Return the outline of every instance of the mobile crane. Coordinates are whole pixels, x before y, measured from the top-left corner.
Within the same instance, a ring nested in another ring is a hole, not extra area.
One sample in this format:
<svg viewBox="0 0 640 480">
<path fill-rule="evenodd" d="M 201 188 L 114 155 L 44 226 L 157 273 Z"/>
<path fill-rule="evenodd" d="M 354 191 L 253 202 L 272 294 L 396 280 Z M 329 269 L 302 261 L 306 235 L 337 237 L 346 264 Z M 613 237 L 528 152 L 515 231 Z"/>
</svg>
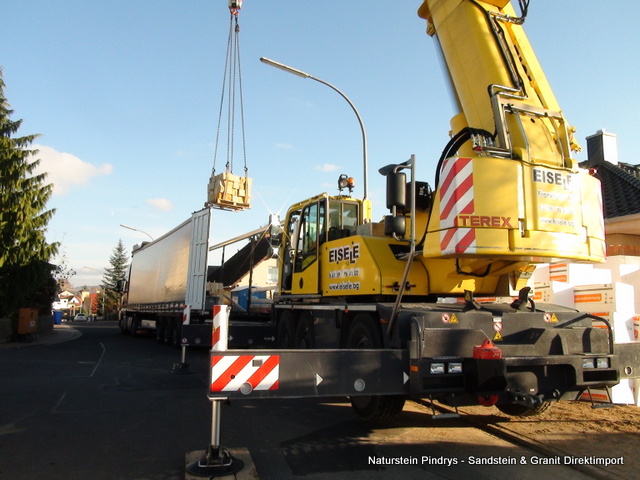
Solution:
<svg viewBox="0 0 640 480">
<path fill-rule="evenodd" d="M 589 388 L 609 388 L 625 377 L 637 376 L 637 352 L 632 345 L 614 345 L 611 326 L 606 320 L 557 306 L 533 303 L 526 282 L 537 264 L 559 260 L 599 262 L 605 258 L 604 227 L 599 181 L 572 160 L 571 152 L 579 148 L 522 28 L 530 1 L 519 0 L 519 15 L 508 0 L 424 0 L 418 11 L 442 55 L 459 111 L 451 120 L 451 137 L 438 162 L 434 189 L 414 177 L 415 158 L 379 169 L 386 178 L 388 215 L 379 224 L 371 220 L 371 200 L 352 198 L 353 181 L 345 176 L 339 178 L 340 196 L 322 194 L 290 206 L 283 225 L 279 287 L 272 314 L 277 332 L 278 350 L 212 352 L 210 397 L 285 397 L 347 395 L 359 417 L 370 420 L 386 419 L 401 411 L 406 398 L 431 398 L 453 406 L 477 404 L 492 405 L 513 416 L 541 413 L 552 401 L 573 399 Z M 519 293 L 512 303 L 479 304 L 475 295 L 509 295 L 510 288 Z M 462 297 L 460 304 L 437 301 L 449 297 Z"/>
</svg>

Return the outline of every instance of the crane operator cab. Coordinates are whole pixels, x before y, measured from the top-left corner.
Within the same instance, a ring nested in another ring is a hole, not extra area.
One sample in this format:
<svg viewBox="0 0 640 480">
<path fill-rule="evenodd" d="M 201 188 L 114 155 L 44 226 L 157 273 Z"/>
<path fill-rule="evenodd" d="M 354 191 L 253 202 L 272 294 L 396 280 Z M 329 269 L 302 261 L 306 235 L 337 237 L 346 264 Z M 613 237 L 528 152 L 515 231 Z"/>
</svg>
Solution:
<svg viewBox="0 0 640 480">
<path fill-rule="evenodd" d="M 349 194 L 353 191 L 354 179 L 341 174 L 339 181 L 340 195 L 332 196 L 324 193 L 293 205 L 289 210 L 285 220 L 281 256 L 283 263 L 280 285 L 281 293 L 310 295 L 319 294 L 320 252 L 325 243 L 355 235 L 358 225 L 370 222 L 370 209 L 369 202 L 352 198 L 350 195 L 342 195 L 342 189 L 349 189 Z"/>
</svg>

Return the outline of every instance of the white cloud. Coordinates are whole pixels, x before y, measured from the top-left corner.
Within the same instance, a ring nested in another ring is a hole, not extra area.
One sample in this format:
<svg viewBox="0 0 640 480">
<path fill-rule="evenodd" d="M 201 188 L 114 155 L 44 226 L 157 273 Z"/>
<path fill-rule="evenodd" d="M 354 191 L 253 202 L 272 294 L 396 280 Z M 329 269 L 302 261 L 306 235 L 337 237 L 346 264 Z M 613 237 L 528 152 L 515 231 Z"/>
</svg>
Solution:
<svg viewBox="0 0 640 480">
<path fill-rule="evenodd" d="M 276 149 L 287 150 L 294 150 L 295 147 L 292 144 L 288 143 L 276 143 L 275 146 Z"/>
<path fill-rule="evenodd" d="M 34 158 L 40 159 L 40 163 L 35 170 L 35 174 L 47 173 L 45 183 L 52 183 L 54 187 L 53 192 L 54 195 L 63 195 L 69 192 L 73 187 L 83 185 L 89 184 L 92 178 L 98 176 L 112 174 L 113 168 L 111 164 L 105 164 L 98 166 L 86 162 L 75 156 L 69 153 L 59 152 L 51 147 L 33 144 L 33 148 L 40 151 Z"/>
<path fill-rule="evenodd" d="M 169 211 L 173 209 L 174 208 L 172 204 L 168 199 L 160 198 L 152 198 L 146 200 L 146 203 L 162 211 Z"/>
<path fill-rule="evenodd" d="M 337 170 L 341 167 L 339 165 L 325 163 L 321 165 L 316 165 L 314 168 L 315 170 L 325 172 L 332 172 Z"/>
</svg>

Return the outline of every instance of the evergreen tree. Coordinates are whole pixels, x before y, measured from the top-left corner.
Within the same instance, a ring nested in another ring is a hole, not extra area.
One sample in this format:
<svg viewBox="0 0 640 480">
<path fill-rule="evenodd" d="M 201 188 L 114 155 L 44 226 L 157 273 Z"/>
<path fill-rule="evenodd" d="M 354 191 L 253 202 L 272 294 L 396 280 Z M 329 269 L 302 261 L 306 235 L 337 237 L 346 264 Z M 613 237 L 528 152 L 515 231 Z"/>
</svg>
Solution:
<svg viewBox="0 0 640 480">
<path fill-rule="evenodd" d="M 40 161 L 33 158 L 39 151 L 28 148 L 38 135 L 14 137 L 22 124 L 22 120 L 10 120 L 13 111 L 4 95 L 5 85 L 0 68 L 0 315 L 14 315 L 18 307 L 37 307 L 50 310 L 50 300 L 48 307 L 46 299 L 51 289 L 52 301 L 55 294 L 55 281 L 52 282 L 51 270 L 55 268 L 47 262 L 57 253 L 58 243 L 46 243 L 45 234 L 47 225 L 55 210 L 45 210 L 46 205 L 52 193 L 53 186 L 45 183 L 46 174 L 34 175 L 34 171 Z"/>
<path fill-rule="evenodd" d="M 129 256 L 120 238 L 116 247 L 114 247 L 110 260 L 111 268 L 106 268 L 101 287 L 104 292 L 104 312 L 116 312 L 119 305 L 120 294 L 117 290 L 117 282 L 126 278 L 128 266 L 128 260 Z"/>
</svg>

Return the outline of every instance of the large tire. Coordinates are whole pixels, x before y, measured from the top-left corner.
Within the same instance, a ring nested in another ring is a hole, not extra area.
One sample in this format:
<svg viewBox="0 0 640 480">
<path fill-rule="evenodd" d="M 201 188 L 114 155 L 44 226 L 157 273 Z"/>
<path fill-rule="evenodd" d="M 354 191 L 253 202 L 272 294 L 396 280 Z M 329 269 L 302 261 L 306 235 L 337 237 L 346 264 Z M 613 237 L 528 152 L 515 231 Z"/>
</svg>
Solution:
<svg viewBox="0 0 640 480">
<path fill-rule="evenodd" d="M 126 314 L 121 314 L 119 318 L 119 326 L 122 334 L 126 334 L 125 335 L 129 333 L 127 327 L 127 318 Z"/>
<path fill-rule="evenodd" d="M 182 322 L 180 317 L 179 319 L 169 320 L 169 322 L 173 324 L 172 333 L 173 333 L 171 341 L 171 345 L 175 348 L 180 348 L 182 339 Z"/>
<path fill-rule="evenodd" d="M 166 318 L 164 321 L 163 336 L 163 343 L 167 345 L 171 345 L 172 343 L 173 337 L 173 333 L 174 325 L 170 318 Z"/>
<path fill-rule="evenodd" d="M 138 314 L 134 314 L 131 318 L 130 329 L 130 333 L 133 337 L 138 335 L 138 331 L 140 327 L 140 318 Z"/>
<path fill-rule="evenodd" d="M 289 349 L 293 347 L 295 336 L 295 317 L 292 311 L 286 310 L 280 314 L 277 330 L 277 336 L 276 343 L 278 348 L 285 349 Z"/>
<path fill-rule="evenodd" d="M 405 401 L 405 396 L 399 395 L 374 395 L 370 396 L 355 396 L 350 398 L 352 406 L 357 416 L 362 420 L 368 422 L 381 422 L 388 421 L 395 417 L 402 411 Z M 379 330 L 372 316 L 368 314 L 362 313 L 356 315 L 349 329 L 347 340 L 347 348 L 353 349 L 362 348 L 370 349 L 375 348 L 382 348 L 382 341 Z"/>
<path fill-rule="evenodd" d="M 161 343 L 165 342 L 164 341 L 164 331 L 166 324 L 166 322 L 164 318 L 157 318 L 156 323 L 156 328 L 155 332 L 156 342 Z"/>
<path fill-rule="evenodd" d="M 315 348 L 315 341 L 313 319 L 312 315 L 308 312 L 303 312 L 300 316 L 295 332 L 294 342 L 293 347 L 297 349 L 311 349 Z"/>
<path fill-rule="evenodd" d="M 551 402 L 546 401 L 539 405 L 534 407 L 530 407 L 525 405 L 517 404 L 497 404 L 496 407 L 502 412 L 508 415 L 518 417 L 529 417 L 538 415 L 542 413 L 547 410 L 550 406 Z"/>
</svg>

